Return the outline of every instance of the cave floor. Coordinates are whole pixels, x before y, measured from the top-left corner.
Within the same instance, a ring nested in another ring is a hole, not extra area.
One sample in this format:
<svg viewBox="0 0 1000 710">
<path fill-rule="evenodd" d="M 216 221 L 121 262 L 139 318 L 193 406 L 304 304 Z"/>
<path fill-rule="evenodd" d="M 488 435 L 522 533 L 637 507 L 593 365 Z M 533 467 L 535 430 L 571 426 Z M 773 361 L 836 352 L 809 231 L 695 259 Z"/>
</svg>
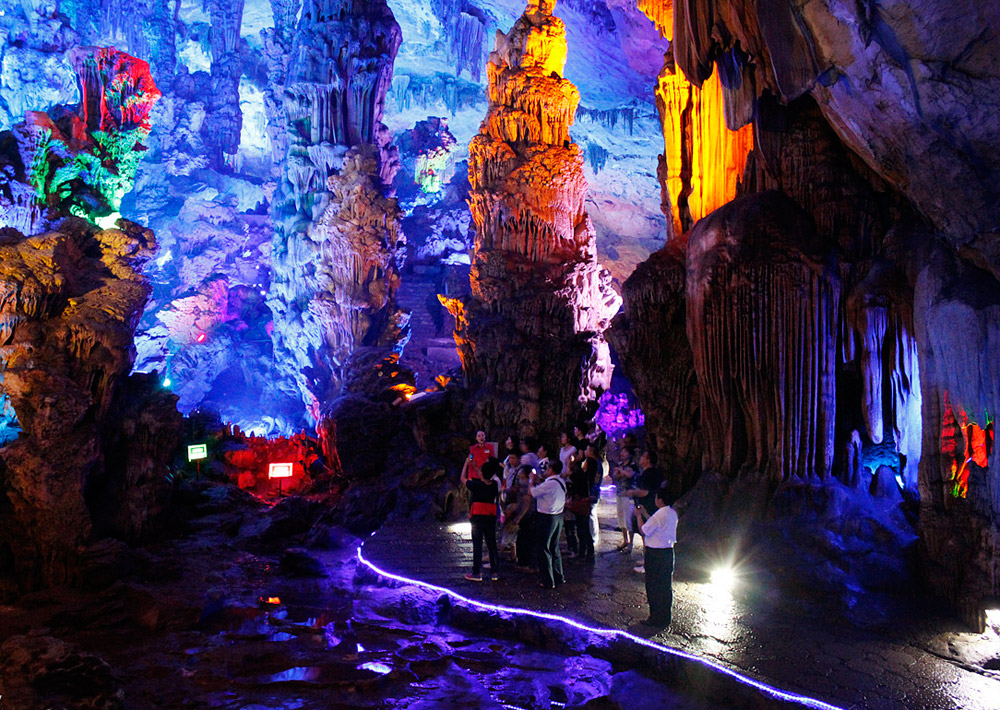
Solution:
<svg viewBox="0 0 1000 710">
<path fill-rule="evenodd" d="M 1000 639 L 989 628 L 984 635 L 970 633 L 958 620 L 937 613 L 925 602 L 895 599 L 881 595 L 844 610 L 815 587 L 780 585 L 764 567 L 745 565 L 732 589 L 712 584 L 703 554 L 686 554 L 679 544 L 674 582 L 673 620 L 669 629 L 652 636 L 639 621 L 647 617 L 643 576 L 632 569 L 642 560 L 639 546 L 630 556 L 615 550 L 622 537 L 615 529 L 614 497 L 600 504 L 601 533 L 595 561 L 569 560 L 564 563 L 567 583 L 552 591 L 539 588 L 536 575 L 516 569 L 504 558 L 499 581 L 471 582 L 463 578 L 471 569 L 471 545 L 467 525 L 434 523 L 389 523 L 365 544 L 365 557 L 388 572 L 452 589 L 474 600 L 553 613 L 593 625 L 622 629 L 717 662 L 775 686 L 847 708 L 924 709 L 951 708 L 968 710 L 1000 708 L 1000 673 L 983 669 L 995 667 L 1000 656 Z"/>
</svg>

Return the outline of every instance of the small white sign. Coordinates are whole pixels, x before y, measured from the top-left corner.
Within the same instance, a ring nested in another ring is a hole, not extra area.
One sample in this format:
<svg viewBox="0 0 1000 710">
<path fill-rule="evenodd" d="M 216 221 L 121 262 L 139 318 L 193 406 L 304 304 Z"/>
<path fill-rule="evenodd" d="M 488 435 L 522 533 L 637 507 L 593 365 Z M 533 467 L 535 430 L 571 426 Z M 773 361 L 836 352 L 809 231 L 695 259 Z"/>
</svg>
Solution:
<svg viewBox="0 0 1000 710">
<path fill-rule="evenodd" d="M 268 477 L 271 479 L 292 477 L 292 471 L 293 463 L 270 463 L 269 466 Z"/>
<path fill-rule="evenodd" d="M 207 458 L 207 444 L 188 445 L 188 461 L 194 461 L 201 460 Z"/>
</svg>

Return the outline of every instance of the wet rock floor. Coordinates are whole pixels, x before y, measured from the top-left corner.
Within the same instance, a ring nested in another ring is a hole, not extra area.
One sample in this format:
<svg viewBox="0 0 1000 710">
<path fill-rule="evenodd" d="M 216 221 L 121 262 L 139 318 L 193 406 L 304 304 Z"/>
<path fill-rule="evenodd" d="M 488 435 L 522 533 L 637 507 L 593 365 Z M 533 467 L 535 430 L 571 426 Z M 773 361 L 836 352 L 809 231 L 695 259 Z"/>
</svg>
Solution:
<svg viewBox="0 0 1000 710">
<path fill-rule="evenodd" d="M 280 710 L 358 708 L 520 708 L 535 710 L 566 707 L 697 710 L 723 706 L 671 688 L 636 669 L 622 667 L 583 652 L 546 648 L 452 623 L 439 595 L 411 585 L 386 585 L 359 573 L 355 551 L 360 541 L 333 527 L 290 525 L 294 518 L 252 503 L 222 486 L 200 485 L 195 492 L 196 509 L 181 531 L 169 539 L 135 552 L 132 570 L 107 589 L 89 592 L 60 589 L 31 594 L 0 610 L 0 710 L 66 709 L 139 710 L 154 708 L 241 710 Z"/>
<path fill-rule="evenodd" d="M 538 588 L 536 576 L 502 562 L 499 582 L 469 582 L 463 576 L 471 570 L 471 542 L 462 524 L 402 523 L 386 525 L 364 545 L 365 557 L 389 572 L 453 589 L 472 599 L 559 614 L 585 623 L 621 629 L 706 658 L 786 690 L 817 698 L 844 708 L 994 710 L 1000 707 L 1000 673 L 989 669 L 1000 656 L 1000 638 L 990 630 L 982 635 L 969 633 L 958 621 L 938 614 L 920 602 L 888 599 L 861 600 L 845 614 L 812 589 L 782 589 L 766 571 L 744 563 L 732 588 L 710 582 L 711 561 L 704 556 L 685 555 L 684 547 L 678 546 L 672 625 L 663 632 L 651 633 L 637 622 L 648 616 L 642 575 L 632 569 L 642 560 L 639 548 L 630 556 L 614 551 L 622 537 L 614 529 L 614 499 L 600 505 L 601 535 L 595 562 L 566 561 L 567 583 L 553 591 Z"/>
</svg>

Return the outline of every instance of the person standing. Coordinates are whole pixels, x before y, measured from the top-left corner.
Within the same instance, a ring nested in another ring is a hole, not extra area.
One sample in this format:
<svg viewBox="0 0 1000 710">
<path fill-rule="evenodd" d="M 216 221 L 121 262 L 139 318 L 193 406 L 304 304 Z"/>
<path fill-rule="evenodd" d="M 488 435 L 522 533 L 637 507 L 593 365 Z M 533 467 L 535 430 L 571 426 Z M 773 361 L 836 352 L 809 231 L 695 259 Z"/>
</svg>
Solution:
<svg viewBox="0 0 1000 710">
<path fill-rule="evenodd" d="M 581 524 L 587 525 L 591 542 L 589 557 L 593 560 L 593 549 L 600 541 L 600 531 L 597 513 L 597 505 L 600 500 L 600 489 L 605 473 L 596 444 L 590 443 L 585 449 L 585 456 L 582 466 L 587 475 L 591 505 L 588 519 L 585 523 L 578 523 L 578 533 Z M 581 540 L 584 535 L 580 534 Z"/>
<path fill-rule="evenodd" d="M 655 494 L 663 482 L 663 475 L 657 467 L 657 456 L 654 451 L 648 450 L 641 455 L 639 460 L 640 472 L 633 489 L 626 492 L 626 495 L 632 498 L 637 510 L 641 505 L 648 512 L 656 509 Z M 637 515 L 633 517 L 633 532 L 642 535 L 640 524 Z M 644 570 L 643 565 L 635 566 L 635 571 L 641 574 Z"/>
<path fill-rule="evenodd" d="M 562 469 L 561 461 L 556 460 L 549 463 L 544 480 L 538 474 L 532 475 L 530 492 L 536 503 L 536 532 L 538 564 L 541 576 L 540 586 L 547 589 L 554 589 L 556 585 L 565 582 L 559 544 L 566 497 L 566 486 L 561 477 Z"/>
<path fill-rule="evenodd" d="M 558 454 L 564 470 L 565 470 L 569 467 L 572 456 L 577 452 L 577 448 L 571 443 L 570 435 L 566 432 L 561 432 L 559 436 L 560 449 Z"/>
<path fill-rule="evenodd" d="M 674 547 L 676 543 L 678 516 L 672 505 L 669 492 L 662 488 L 655 492 L 656 511 L 650 516 L 644 506 L 637 505 L 636 511 L 641 523 L 641 529 L 644 536 L 645 584 L 650 612 L 649 618 L 642 623 L 657 628 L 669 627 L 672 615 L 672 577 L 674 566 Z"/>
<path fill-rule="evenodd" d="M 480 478 L 470 478 L 464 469 L 460 480 L 469 490 L 471 499 L 470 508 L 470 516 L 473 550 L 473 572 L 464 576 L 469 581 L 484 581 L 481 573 L 482 549 L 484 538 L 488 550 L 492 580 L 496 582 L 499 578 L 499 557 L 496 538 L 497 514 L 497 505 L 500 488 L 498 476 L 500 472 L 499 462 L 494 458 L 489 458 L 482 466 Z"/>
<path fill-rule="evenodd" d="M 626 447 L 621 449 L 619 466 L 615 468 L 612 477 L 616 488 L 617 522 L 622 534 L 622 543 L 616 550 L 631 553 L 632 547 L 632 520 L 634 507 L 631 498 L 626 494 L 634 485 L 638 470 L 633 462 L 634 450 Z"/>
<path fill-rule="evenodd" d="M 481 430 L 476 432 L 476 441 L 470 448 L 470 453 L 463 467 L 462 476 L 471 479 L 481 478 L 481 469 L 485 462 L 491 458 L 496 458 L 496 450 L 494 444 L 487 442 L 485 432 Z"/>
</svg>

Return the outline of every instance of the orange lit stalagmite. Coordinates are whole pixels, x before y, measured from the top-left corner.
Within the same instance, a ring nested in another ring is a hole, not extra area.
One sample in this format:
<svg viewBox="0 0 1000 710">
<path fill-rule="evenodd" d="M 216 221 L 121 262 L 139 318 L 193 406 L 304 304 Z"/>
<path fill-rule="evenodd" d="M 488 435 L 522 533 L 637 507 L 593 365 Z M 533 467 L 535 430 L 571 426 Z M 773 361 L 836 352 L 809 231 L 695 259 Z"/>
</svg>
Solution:
<svg viewBox="0 0 1000 710">
<path fill-rule="evenodd" d="M 533 433 L 559 426 L 591 406 L 610 381 L 611 366 L 604 331 L 621 302 L 610 286 L 610 274 L 596 262 L 595 234 L 584 205 L 587 190 L 581 149 L 568 138 L 579 99 L 578 89 L 561 76 L 567 53 L 564 24 L 551 14 L 554 3 L 531 4 L 507 35 L 499 34 L 487 68 L 490 109 L 470 147 L 469 172 L 471 187 L 469 202 L 477 233 L 471 277 L 473 294 L 466 304 L 449 303 L 449 310 L 457 316 L 456 338 L 468 384 L 475 400 L 475 426 Z"/>
<path fill-rule="evenodd" d="M 695 222 L 735 197 L 738 183 L 743 174 L 748 154 L 753 148 L 753 126 L 746 125 L 733 132 L 727 125 L 720 72 L 716 70 L 699 87 L 692 83 L 675 64 L 671 53 L 667 57 L 659 76 L 656 91 L 656 101 L 662 124 L 665 149 L 659 171 L 659 178 L 665 189 L 664 212 L 669 204 L 674 236 L 688 232 Z M 673 0 L 646 0 L 638 6 L 654 23 L 665 38 L 670 39 L 673 33 Z"/>
</svg>

